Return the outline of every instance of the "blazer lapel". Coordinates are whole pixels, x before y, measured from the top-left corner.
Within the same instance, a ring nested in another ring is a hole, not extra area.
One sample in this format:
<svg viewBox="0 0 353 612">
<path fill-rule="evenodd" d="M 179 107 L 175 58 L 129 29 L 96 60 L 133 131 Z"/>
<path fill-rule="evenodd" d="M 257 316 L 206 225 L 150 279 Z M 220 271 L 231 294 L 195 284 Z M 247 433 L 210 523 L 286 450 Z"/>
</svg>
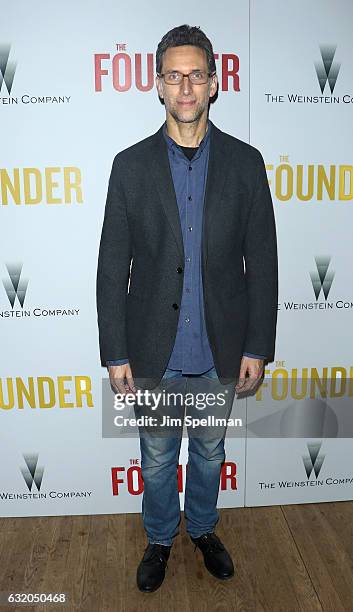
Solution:
<svg viewBox="0 0 353 612">
<path fill-rule="evenodd" d="M 182 261 L 184 261 L 184 248 L 179 213 L 169 162 L 167 147 L 164 139 L 162 126 L 155 135 L 156 140 L 151 161 L 151 171 L 166 215 L 170 224 L 172 230 L 179 250 L 182 257 Z"/>
<path fill-rule="evenodd" d="M 203 215 L 202 238 L 202 244 L 201 248 L 203 265 L 206 266 L 208 254 L 208 238 L 211 231 L 212 233 L 212 222 L 213 216 L 217 214 L 218 204 L 221 198 L 230 162 L 230 151 L 221 131 L 210 121 L 212 128 L 210 142 L 210 146 L 205 195 Z"/>
</svg>

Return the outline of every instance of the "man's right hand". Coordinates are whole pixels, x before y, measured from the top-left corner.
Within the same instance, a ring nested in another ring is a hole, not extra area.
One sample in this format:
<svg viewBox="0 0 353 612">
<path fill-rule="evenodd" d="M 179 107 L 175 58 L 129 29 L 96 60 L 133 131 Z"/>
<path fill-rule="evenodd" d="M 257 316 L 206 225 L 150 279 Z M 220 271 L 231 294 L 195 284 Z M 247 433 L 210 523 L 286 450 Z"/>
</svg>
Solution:
<svg viewBox="0 0 353 612">
<path fill-rule="evenodd" d="M 121 365 L 112 365 L 108 366 L 108 369 L 111 386 L 116 393 L 126 394 L 127 393 L 135 393 L 136 391 L 132 374 L 131 368 L 129 363 Z"/>
</svg>

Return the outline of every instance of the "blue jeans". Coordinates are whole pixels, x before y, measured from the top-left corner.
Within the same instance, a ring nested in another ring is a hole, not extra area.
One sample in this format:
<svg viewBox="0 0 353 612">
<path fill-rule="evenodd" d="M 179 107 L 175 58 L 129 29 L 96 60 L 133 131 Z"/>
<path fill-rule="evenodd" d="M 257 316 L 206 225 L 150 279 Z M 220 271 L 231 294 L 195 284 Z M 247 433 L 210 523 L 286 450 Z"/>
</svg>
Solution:
<svg viewBox="0 0 353 612">
<path fill-rule="evenodd" d="M 144 486 L 142 504 L 142 513 L 144 526 L 149 542 L 172 546 L 173 538 L 179 533 L 180 515 L 180 507 L 177 476 L 177 469 L 183 430 L 183 426 L 174 428 L 169 434 L 163 436 L 157 435 L 152 430 L 140 432 L 141 467 Z M 196 538 L 207 532 L 213 532 L 219 519 L 217 504 L 221 467 L 225 459 L 224 440 L 226 429 L 217 431 L 212 428 L 199 436 L 188 429 L 188 462 L 186 478 L 184 512 L 188 534 Z M 168 393 L 196 395 L 200 391 L 216 393 L 223 392 L 227 398 L 224 406 L 209 407 L 199 412 L 194 405 L 186 410 L 187 414 L 201 418 L 211 413 L 223 417 L 228 417 L 231 411 L 235 392 L 235 384 L 220 385 L 215 368 L 199 376 L 193 375 L 183 375 L 180 371 L 167 369 L 157 390 L 163 389 Z M 184 418 L 185 405 L 177 405 L 173 411 L 168 410 L 168 414 Z"/>
</svg>

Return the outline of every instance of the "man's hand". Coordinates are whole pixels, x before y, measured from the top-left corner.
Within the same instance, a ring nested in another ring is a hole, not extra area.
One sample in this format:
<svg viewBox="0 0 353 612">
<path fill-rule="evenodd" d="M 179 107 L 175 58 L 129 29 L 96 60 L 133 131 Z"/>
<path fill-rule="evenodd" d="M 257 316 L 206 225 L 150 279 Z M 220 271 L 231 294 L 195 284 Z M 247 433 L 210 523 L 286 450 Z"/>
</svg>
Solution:
<svg viewBox="0 0 353 612">
<path fill-rule="evenodd" d="M 130 392 L 135 393 L 136 391 L 132 374 L 131 368 L 129 363 L 126 364 L 113 366 L 108 366 L 109 376 L 111 385 L 115 392 L 123 394 L 130 393 Z"/>
<path fill-rule="evenodd" d="M 237 393 L 242 392 L 246 392 L 255 388 L 256 385 L 261 378 L 263 374 L 264 368 L 264 360 L 243 356 L 242 358 L 239 377 L 239 381 L 235 388 Z"/>
</svg>

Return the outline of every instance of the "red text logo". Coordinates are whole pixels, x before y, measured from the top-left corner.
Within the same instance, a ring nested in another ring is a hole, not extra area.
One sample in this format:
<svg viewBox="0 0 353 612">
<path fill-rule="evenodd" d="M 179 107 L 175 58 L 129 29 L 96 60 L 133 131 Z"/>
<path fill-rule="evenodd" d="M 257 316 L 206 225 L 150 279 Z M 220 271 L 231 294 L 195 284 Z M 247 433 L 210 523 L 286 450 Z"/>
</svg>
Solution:
<svg viewBox="0 0 353 612">
<path fill-rule="evenodd" d="M 141 471 L 140 460 L 131 458 L 129 467 L 111 467 L 112 488 L 113 496 L 119 495 L 123 490 L 127 490 L 130 495 L 141 495 L 144 489 L 144 485 Z M 221 469 L 220 482 L 220 491 L 233 490 L 237 490 L 237 465 L 233 462 L 224 462 Z M 179 464 L 177 469 L 178 483 L 178 487 L 179 493 L 183 493 L 186 476 L 187 464 L 184 466 Z"/>
<path fill-rule="evenodd" d="M 144 92 L 148 92 L 153 88 L 155 75 L 154 70 L 154 53 L 128 53 L 126 49 L 126 44 L 117 44 L 117 53 L 113 54 L 109 53 L 98 53 L 94 54 L 94 74 L 95 92 L 101 92 L 111 86 L 118 92 L 124 92 L 128 91 L 133 87 L 139 91 Z M 240 84 L 239 71 L 240 65 L 239 56 L 233 53 L 224 53 L 220 54 L 216 53 L 215 57 L 219 79 L 219 89 L 227 92 L 231 90 L 238 92 L 240 91 Z"/>
</svg>

